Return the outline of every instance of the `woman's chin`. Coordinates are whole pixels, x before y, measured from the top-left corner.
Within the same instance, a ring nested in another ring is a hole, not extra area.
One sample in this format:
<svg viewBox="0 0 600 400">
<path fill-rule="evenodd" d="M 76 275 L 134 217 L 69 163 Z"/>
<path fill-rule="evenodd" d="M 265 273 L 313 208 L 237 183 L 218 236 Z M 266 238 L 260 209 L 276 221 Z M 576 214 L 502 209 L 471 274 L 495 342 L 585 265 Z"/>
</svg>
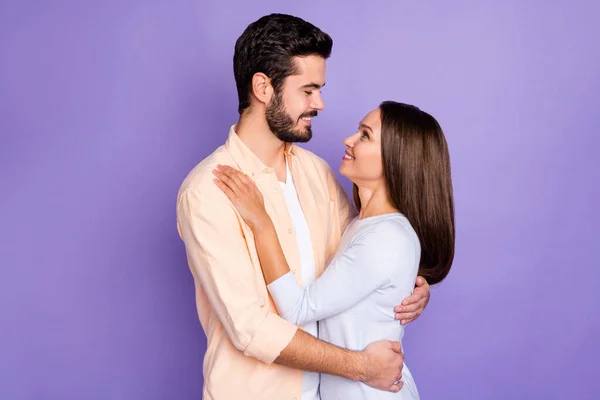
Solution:
<svg viewBox="0 0 600 400">
<path fill-rule="evenodd" d="M 339 171 L 341 175 L 347 178 L 352 181 L 351 175 L 347 173 L 349 172 L 347 167 L 348 166 L 344 164 L 346 163 L 342 163 L 339 168 Z"/>
</svg>

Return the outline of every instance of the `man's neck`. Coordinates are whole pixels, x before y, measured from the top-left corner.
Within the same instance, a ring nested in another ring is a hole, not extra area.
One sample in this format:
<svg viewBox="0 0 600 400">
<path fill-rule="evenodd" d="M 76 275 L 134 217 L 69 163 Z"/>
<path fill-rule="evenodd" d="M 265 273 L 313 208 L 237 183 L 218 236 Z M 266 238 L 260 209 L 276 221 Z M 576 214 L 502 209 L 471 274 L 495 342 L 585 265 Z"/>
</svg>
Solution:
<svg viewBox="0 0 600 400">
<path fill-rule="evenodd" d="M 241 116 L 236 125 L 236 133 L 242 141 L 265 165 L 274 169 L 280 181 L 286 181 L 286 166 L 284 154 L 285 146 L 285 142 L 281 141 L 271 132 L 266 121 L 262 118 L 256 118 L 250 113 Z"/>
</svg>

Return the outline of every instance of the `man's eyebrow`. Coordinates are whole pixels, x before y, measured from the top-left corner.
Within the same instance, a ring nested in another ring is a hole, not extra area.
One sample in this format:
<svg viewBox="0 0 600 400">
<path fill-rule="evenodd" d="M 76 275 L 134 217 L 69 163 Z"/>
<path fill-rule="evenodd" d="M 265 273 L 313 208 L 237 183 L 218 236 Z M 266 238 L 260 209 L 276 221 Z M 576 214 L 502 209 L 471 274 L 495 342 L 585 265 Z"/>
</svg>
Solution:
<svg viewBox="0 0 600 400">
<path fill-rule="evenodd" d="M 321 85 L 320 85 L 316 83 L 308 83 L 310 84 L 306 84 L 300 87 L 303 89 L 320 89 L 325 86 L 325 83 L 324 83 Z"/>
</svg>

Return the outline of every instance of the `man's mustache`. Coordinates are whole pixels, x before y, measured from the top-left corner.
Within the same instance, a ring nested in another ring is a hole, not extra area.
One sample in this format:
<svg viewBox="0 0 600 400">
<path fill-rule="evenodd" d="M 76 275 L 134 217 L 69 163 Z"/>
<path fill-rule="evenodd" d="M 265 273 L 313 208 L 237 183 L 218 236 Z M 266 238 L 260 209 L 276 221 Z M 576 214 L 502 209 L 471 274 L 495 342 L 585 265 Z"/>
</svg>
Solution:
<svg viewBox="0 0 600 400">
<path fill-rule="evenodd" d="M 311 117 L 309 118 L 315 117 L 319 114 L 318 113 L 316 110 L 311 112 L 303 114 L 298 118 L 300 118 Z"/>
</svg>

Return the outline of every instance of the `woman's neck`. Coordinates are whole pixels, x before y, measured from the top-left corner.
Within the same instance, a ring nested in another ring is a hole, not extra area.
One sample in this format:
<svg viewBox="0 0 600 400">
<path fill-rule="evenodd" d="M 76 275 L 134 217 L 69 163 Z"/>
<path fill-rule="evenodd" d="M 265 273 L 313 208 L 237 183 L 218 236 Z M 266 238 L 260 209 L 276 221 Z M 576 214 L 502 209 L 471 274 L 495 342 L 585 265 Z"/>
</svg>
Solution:
<svg viewBox="0 0 600 400">
<path fill-rule="evenodd" d="M 358 191 L 361 206 L 361 210 L 358 218 L 361 219 L 389 213 L 400 212 L 392 204 L 384 185 L 374 188 L 363 187 L 359 186 Z"/>
</svg>

